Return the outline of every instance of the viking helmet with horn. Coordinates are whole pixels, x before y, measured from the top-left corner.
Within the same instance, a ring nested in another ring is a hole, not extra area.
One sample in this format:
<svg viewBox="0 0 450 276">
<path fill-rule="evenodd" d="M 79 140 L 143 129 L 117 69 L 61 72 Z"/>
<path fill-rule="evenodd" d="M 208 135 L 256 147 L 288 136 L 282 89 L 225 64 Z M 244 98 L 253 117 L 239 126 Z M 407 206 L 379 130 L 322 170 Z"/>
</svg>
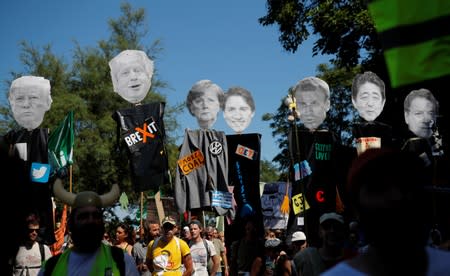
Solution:
<svg viewBox="0 0 450 276">
<path fill-rule="evenodd" d="M 109 206 L 113 204 L 119 196 L 120 193 L 118 184 L 114 184 L 109 192 L 103 195 L 99 195 L 95 192 L 91 191 L 86 191 L 80 192 L 76 194 L 66 191 L 62 183 L 61 179 L 57 178 L 55 182 L 53 188 L 54 195 L 63 202 L 73 207 L 74 208 L 90 206 L 94 206 L 98 208 L 101 208 Z"/>
</svg>

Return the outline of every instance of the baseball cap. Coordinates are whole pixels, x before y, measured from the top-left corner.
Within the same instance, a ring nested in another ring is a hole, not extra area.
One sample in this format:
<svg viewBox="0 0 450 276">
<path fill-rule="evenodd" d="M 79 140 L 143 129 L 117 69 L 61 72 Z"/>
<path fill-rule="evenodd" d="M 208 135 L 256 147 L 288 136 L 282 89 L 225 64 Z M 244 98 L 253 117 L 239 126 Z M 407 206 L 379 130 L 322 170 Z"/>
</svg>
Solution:
<svg viewBox="0 0 450 276">
<path fill-rule="evenodd" d="M 319 220 L 320 224 L 327 220 L 334 220 L 339 222 L 343 224 L 344 222 L 343 217 L 340 215 L 334 212 L 329 212 L 331 213 L 325 213 L 322 215 L 321 215 Z"/>
<path fill-rule="evenodd" d="M 291 242 L 292 240 L 292 242 L 299 241 L 305 241 L 306 239 L 306 234 L 305 236 L 304 232 L 300 231 L 297 231 L 292 234 Z"/>
<path fill-rule="evenodd" d="M 264 244 L 265 248 L 274 248 L 280 245 L 281 244 L 281 240 L 277 238 L 272 238 L 274 239 L 267 239 Z"/>
<path fill-rule="evenodd" d="M 176 226 L 176 222 L 172 217 L 168 216 L 167 216 L 163 219 L 162 224 L 163 225 L 167 223 L 172 224 L 170 225 Z"/>
</svg>

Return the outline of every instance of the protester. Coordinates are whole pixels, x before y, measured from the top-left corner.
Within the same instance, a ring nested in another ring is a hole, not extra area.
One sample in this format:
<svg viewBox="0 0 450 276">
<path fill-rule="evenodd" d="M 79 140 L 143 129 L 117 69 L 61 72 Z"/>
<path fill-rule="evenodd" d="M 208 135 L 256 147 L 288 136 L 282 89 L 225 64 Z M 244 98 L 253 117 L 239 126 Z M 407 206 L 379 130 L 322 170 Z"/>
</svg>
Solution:
<svg viewBox="0 0 450 276">
<path fill-rule="evenodd" d="M 215 248 L 216 252 L 220 259 L 219 260 L 219 265 L 216 274 L 217 276 L 221 276 L 223 275 L 228 276 L 229 272 L 228 269 L 228 261 L 227 259 L 225 246 L 223 242 L 218 238 L 218 232 L 216 228 L 212 226 L 209 226 L 205 228 L 205 233 L 206 239 L 212 242 Z"/>
<path fill-rule="evenodd" d="M 206 239 L 203 239 L 202 235 L 203 227 L 200 221 L 196 220 L 192 220 L 189 225 L 192 237 L 189 244 L 190 249 L 194 266 L 194 271 L 193 276 L 202 276 L 215 275 L 220 265 L 220 260 L 219 256 L 216 252 L 214 244 L 210 241 Z M 208 263 L 211 261 L 211 264 Z M 207 267 L 210 266 L 210 269 Z"/>
<path fill-rule="evenodd" d="M 192 259 L 189 247 L 185 241 L 176 237 L 175 234 L 177 230 L 177 225 L 175 221 L 172 217 L 168 216 L 163 219 L 162 224 L 162 236 L 150 242 L 148 246 L 146 262 L 148 268 L 152 271 L 152 275 L 158 275 L 187 276 L 193 274 L 193 266 Z"/>
<path fill-rule="evenodd" d="M 231 246 L 230 271 L 230 275 L 249 275 L 252 267 L 253 262 L 256 257 L 261 257 L 264 253 L 264 242 L 259 239 L 257 232 L 256 224 L 252 219 L 247 219 L 244 225 L 244 236 L 241 238 L 233 242 Z"/>
<path fill-rule="evenodd" d="M 152 221 L 146 220 L 143 224 L 143 233 L 142 230 L 139 241 L 134 244 L 132 254 L 135 260 L 137 267 L 138 271 L 143 275 L 149 276 L 151 274 L 145 262 L 146 257 L 148 248 L 148 244 L 156 238 L 160 236 L 160 225 L 156 221 Z"/>
<path fill-rule="evenodd" d="M 119 189 L 117 184 L 113 185 L 111 189 L 107 194 L 101 195 L 91 191 L 85 191 L 74 194 L 65 190 L 60 179 L 57 179 L 54 184 L 54 193 L 56 197 L 73 208 L 68 219 L 68 227 L 73 242 L 73 246 L 67 249 L 62 253 L 54 256 L 48 260 L 39 272 L 39 276 L 49 275 L 139 275 L 133 258 L 122 250 L 116 247 L 107 245 L 102 242 L 105 231 L 105 225 L 102 208 L 110 205 L 116 201 L 119 196 Z"/>
<path fill-rule="evenodd" d="M 369 245 L 366 252 L 354 258 L 339 264 L 322 275 L 328 276 L 333 275 L 450 275 L 450 253 L 427 246 L 430 205 L 424 187 L 426 183 L 426 177 L 423 172 L 424 164 L 422 160 L 412 153 L 383 149 L 371 149 L 362 154 L 354 161 L 348 176 L 348 191 L 353 204 L 358 213 L 360 224 Z"/>
<path fill-rule="evenodd" d="M 133 228 L 129 225 L 126 223 L 122 222 L 117 225 L 116 230 L 116 246 L 120 248 L 130 255 L 132 255 L 132 251 L 134 243 L 133 234 Z"/>
<path fill-rule="evenodd" d="M 250 274 L 250 276 L 267 275 L 276 275 L 276 267 L 281 265 L 282 270 L 287 270 L 290 274 L 291 268 L 290 262 L 284 262 L 287 260 L 283 258 L 281 264 L 277 264 L 278 260 L 280 256 L 280 252 L 282 251 L 282 241 L 277 238 L 270 238 L 265 240 L 264 247 L 264 256 L 257 256 L 252 263 Z"/>
<path fill-rule="evenodd" d="M 343 244 L 345 239 L 344 220 L 342 216 L 334 212 L 326 213 L 320 216 L 319 223 L 320 223 L 319 230 L 319 235 L 322 241 L 321 247 L 307 247 L 296 254 L 293 259 L 299 275 L 305 275 L 312 276 L 319 275 L 326 270 L 332 267 L 344 259 L 344 255 Z"/>
<path fill-rule="evenodd" d="M 216 84 L 209 80 L 200 80 L 194 84 L 188 93 L 186 101 L 187 106 L 190 114 L 196 118 L 198 124 L 201 129 L 211 129 L 215 123 L 217 119 L 217 115 L 221 108 L 223 104 L 223 100 L 224 96 L 223 90 Z"/>
<path fill-rule="evenodd" d="M 21 245 L 14 260 L 14 271 L 13 275 L 18 276 L 26 275 L 29 276 L 33 276 L 37 275 L 40 269 L 42 264 L 45 260 L 49 259 L 52 255 L 50 248 L 46 245 L 38 241 L 39 237 L 39 217 L 34 214 L 30 214 L 26 219 L 26 236 Z"/>
<path fill-rule="evenodd" d="M 145 52 L 138 50 L 124 50 L 115 57 L 109 62 L 110 70 L 114 91 L 127 101 L 134 104 L 139 104 L 146 96 L 150 90 L 154 67 L 153 61 L 149 58 Z"/>
</svg>

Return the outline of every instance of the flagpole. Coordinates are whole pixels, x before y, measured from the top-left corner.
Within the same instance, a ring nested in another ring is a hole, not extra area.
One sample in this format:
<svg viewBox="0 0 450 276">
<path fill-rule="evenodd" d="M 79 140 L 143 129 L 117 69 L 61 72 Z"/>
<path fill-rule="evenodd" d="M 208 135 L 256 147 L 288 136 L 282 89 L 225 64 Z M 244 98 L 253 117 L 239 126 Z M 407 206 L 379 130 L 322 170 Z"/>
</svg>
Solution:
<svg viewBox="0 0 450 276">
<path fill-rule="evenodd" d="M 143 231 L 143 207 L 144 203 L 143 205 L 144 199 L 144 194 L 141 190 L 140 201 L 140 235 L 142 235 Z"/>
</svg>

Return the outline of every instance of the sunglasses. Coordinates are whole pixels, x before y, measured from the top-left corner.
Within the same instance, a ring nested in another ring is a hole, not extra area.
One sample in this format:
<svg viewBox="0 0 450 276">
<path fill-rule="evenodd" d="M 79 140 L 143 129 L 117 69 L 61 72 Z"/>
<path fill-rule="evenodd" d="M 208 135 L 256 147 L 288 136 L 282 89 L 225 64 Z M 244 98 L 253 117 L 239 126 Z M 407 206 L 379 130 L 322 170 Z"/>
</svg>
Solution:
<svg viewBox="0 0 450 276">
<path fill-rule="evenodd" d="M 29 228 L 28 231 L 29 233 L 33 233 L 34 232 L 39 233 L 39 229 L 37 229 Z"/>
</svg>

